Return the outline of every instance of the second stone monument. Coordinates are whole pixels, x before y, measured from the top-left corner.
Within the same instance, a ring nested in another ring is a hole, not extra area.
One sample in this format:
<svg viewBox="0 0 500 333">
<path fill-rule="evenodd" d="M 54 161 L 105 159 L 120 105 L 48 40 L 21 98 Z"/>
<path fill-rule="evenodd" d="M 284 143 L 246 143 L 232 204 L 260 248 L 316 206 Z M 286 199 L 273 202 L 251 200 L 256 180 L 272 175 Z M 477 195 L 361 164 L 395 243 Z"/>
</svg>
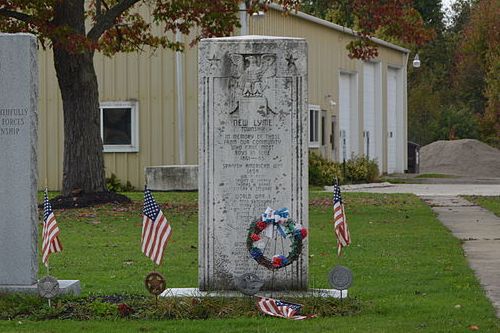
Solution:
<svg viewBox="0 0 500 333">
<path fill-rule="evenodd" d="M 294 38 L 254 36 L 202 39 L 199 48 L 199 263 L 199 286 L 201 290 L 235 290 L 235 279 L 246 273 L 254 273 L 265 281 L 263 289 L 290 290 L 307 290 L 308 262 L 307 239 L 298 260 L 286 267 L 273 272 L 257 264 L 249 254 L 246 244 L 249 225 L 269 207 L 274 209 L 288 208 L 291 218 L 306 228 L 308 224 L 307 113 L 307 45 L 304 39 Z M 271 241 L 265 249 L 271 256 L 276 246 L 286 253 L 291 245 L 278 238 Z"/>
<path fill-rule="evenodd" d="M 0 195 L 0 291 L 5 286 L 32 286 L 36 284 L 38 263 L 37 258 L 37 225 L 38 221 L 37 206 L 37 107 L 38 83 L 37 52 L 36 38 L 28 34 L 0 34 Z"/>
<path fill-rule="evenodd" d="M 35 36 L 28 34 L 0 34 L 0 199 L 0 293 L 10 293 L 21 292 L 34 293 L 38 292 L 37 277 L 38 268 L 37 245 L 39 219 L 37 209 L 37 130 L 38 66 L 37 41 Z M 58 280 L 58 292 L 80 294 L 80 284 L 78 280 Z M 42 287 L 48 285 L 42 281 Z"/>
</svg>

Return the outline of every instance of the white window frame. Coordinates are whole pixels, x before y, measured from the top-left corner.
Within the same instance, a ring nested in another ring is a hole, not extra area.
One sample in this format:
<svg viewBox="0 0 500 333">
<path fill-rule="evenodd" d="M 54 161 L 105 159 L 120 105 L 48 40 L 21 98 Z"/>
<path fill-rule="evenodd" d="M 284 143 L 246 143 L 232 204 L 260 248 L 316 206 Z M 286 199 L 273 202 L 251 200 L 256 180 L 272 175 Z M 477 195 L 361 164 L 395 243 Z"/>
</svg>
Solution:
<svg viewBox="0 0 500 333">
<path fill-rule="evenodd" d="M 319 105 L 312 105 L 310 104 L 308 108 L 308 130 L 309 148 L 320 148 L 321 130 L 321 109 Z M 311 123 L 312 125 L 312 134 L 311 131 Z M 316 120 L 312 119 L 313 116 Z M 313 139 L 311 141 L 311 135 Z"/>
<path fill-rule="evenodd" d="M 326 129 L 327 123 L 326 118 L 327 120 L 327 113 L 325 110 L 321 110 L 320 116 L 320 120 L 319 129 L 320 130 L 319 135 L 319 139 L 321 147 L 325 147 L 328 143 L 328 141 L 326 137 L 327 130 Z"/>
<path fill-rule="evenodd" d="M 138 123 L 138 118 L 139 108 L 138 101 L 111 101 L 107 102 L 100 102 L 100 130 L 101 138 L 103 139 L 104 130 L 103 123 L 103 109 L 124 108 L 131 108 L 131 144 L 127 145 L 120 145 L 116 144 L 108 145 L 103 144 L 103 153 L 114 152 L 139 152 L 139 137 L 138 132 L 139 128 Z"/>
</svg>

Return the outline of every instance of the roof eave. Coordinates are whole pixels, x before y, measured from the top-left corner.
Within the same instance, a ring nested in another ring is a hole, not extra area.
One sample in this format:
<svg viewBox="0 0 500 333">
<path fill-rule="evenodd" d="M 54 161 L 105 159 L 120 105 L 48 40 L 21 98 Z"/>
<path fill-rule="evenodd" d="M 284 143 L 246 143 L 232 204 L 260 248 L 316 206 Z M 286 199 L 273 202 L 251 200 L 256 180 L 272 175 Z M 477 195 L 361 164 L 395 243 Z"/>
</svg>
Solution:
<svg viewBox="0 0 500 333">
<path fill-rule="evenodd" d="M 295 11 L 291 10 L 290 14 L 297 17 L 326 27 L 340 32 L 348 34 L 352 36 L 359 37 L 355 31 L 351 29 L 316 17 L 299 11 Z M 369 38 L 374 42 L 379 45 L 405 53 L 410 53 L 410 50 L 394 44 L 375 37 Z M 268 6 L 275 10 L 283 12 L 284 10 L 282 6 L 276 3 L 272 3 Z"/>
</svg>

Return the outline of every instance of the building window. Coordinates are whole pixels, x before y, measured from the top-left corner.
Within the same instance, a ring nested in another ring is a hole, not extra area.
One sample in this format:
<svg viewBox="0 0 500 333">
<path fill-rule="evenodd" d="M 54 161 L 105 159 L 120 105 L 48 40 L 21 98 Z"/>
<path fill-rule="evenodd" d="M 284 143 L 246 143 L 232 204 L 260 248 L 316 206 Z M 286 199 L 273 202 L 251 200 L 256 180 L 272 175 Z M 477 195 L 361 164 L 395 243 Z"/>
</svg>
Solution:
<svg viewBox="0 0 500 333">
<path fill-rule="evenodd" d="M 326 144 L 326 111 L 321 111 L 321 146 L 325 146 Z"/>
<path fill-rule="evenodd" d="M 102 102 L 100 105 L 100 129 L 103 142 L 103 152 L 138 152 L 138 102 L 134 101 L 129 102 Z"/>
<path fill-rule="evenodd" d="M 321 129 L 320 124 L 320 110 L 319 106 L 313 105 L 309 105 L 309 147 L 312 148 L 319 148 L 320 144 L 320 139 L 321 135 L 320 133 Z"/>
</svg>

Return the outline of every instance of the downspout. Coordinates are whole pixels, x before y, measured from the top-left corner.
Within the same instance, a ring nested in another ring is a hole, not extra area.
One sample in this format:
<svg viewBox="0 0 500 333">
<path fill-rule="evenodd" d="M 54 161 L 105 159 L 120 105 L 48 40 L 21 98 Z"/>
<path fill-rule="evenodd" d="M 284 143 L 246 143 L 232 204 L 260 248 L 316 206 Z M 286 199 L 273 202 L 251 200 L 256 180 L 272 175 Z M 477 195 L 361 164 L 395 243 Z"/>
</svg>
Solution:
<svg viewBox="0 0 500 333">
<path fill-rule="evenodd" d="M 243 1 L 239 3 L 239 18 L 241 27 L 240 30 L 240 34 L 241 36 L 246 35 L 248 35 L 249 29 L 248 22 L 248 18 L 246 5 L 244 1 Z"/>
<path fill-rule="evenodd" d="M 184 62 L 183 55 L 181 51 L 176 51 L 175 66 L 176 64 L 176 82 L 177 90 L 176 88 L 177 96 L 177 120 L 178 142 L 178 164 L 183 165 L 186 163 L 185 158 L 185 103 L 184 80 Z M 183 42 L 183 37 L 181 32 L 177 29 L 175 37 L 176 42 L 181 43 Z"/>
<path fill-rule="evenodd" d="M 403 80 L 403 121 L 404 133 L 403 137 L 405 138 L 405 142 L 403 147 L 404 155 L 403 171 L 408 171 L 408 101 L 407 103 L 408 97 L 408 87 L 407 80 L 408 68 L 408 64 L 410 53 L 406 52 L 403 56 L 404 57 Z"/>
</svg>

